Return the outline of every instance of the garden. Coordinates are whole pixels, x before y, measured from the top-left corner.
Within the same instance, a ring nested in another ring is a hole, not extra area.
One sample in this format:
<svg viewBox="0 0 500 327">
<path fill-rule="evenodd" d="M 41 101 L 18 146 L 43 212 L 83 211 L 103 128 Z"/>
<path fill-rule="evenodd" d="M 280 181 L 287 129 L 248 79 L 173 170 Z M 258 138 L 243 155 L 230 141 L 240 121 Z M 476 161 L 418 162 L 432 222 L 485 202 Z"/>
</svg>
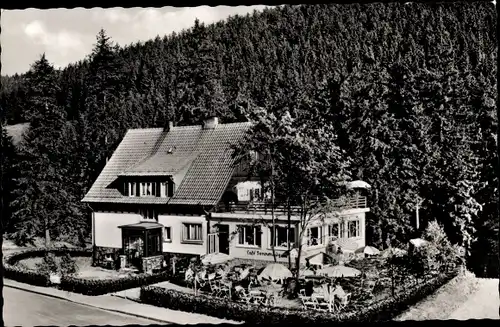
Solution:
<svg viewBox="0 0 500 327">
<path fill-rule="evenodd" d="M 6 278 L 33 285 L 58 288 L 62 290 L 89 295 L 101 295 L 160 282 L 168 280 L 168 274 L 164 271 L 151 274 L 140 273 L 134 270 L 128 269 L 115 270 L 96 267 L 91 264 L 92 251 L 88 249 L 60 248 L 31 249 L 15 252 L 4 257 L 4 270 Z"/>
<path fill-rule="evenodd" d="M 410 240 L 404 249 L 391 247 L 374 255 L 343 254 L 339 257 L 334 257 L 332 263 L 318 269 L 308 268 L 302 269 L 297 280 L 295 271 L 290 270 L 282 264 L 272 263 L 260 269 L 251 265 L 234 265 L 229 262 L 223 262 L 224 254 L 215 254 L 221 259 L 214 263 L 207 260 L 185 260 L 184 265 L 177 263 L 177 268 L 170 281 L 190 288 L 195 291 L 185 292 L 157 287 L 142 287 L 141 292 L 141 301 L 145 303 L 173 309 L 210 315 L 225 319 L 267 323 L 303 322 L 310 323 L 341 321 L 384 321 L 392 319 L 409 307 L 432 293 L 456 275 L 461 264 L 459 249 L 448 242 L 440 226 L 431 224 L 425 234 L 425 239 Z"/>
</svg>

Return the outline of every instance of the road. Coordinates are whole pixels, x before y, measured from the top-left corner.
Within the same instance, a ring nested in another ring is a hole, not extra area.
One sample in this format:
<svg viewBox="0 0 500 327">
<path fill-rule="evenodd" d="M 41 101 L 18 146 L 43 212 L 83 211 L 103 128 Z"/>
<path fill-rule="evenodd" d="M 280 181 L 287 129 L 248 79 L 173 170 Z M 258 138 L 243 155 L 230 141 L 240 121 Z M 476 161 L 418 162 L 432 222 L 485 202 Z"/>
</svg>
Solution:
<svg viewBox="0 0 500 327">
<path fill-rule="evenodd" d="M 157 322 L 150 320 L 128 316 L 119 313 L 115 313 L 62 300 L 8 287 L 3 287 L 3 294 L 4 300 L 3 317 L 5 326 L 36 326 L 45 325 L 66 326 L 73 325 L 77 326 L 100 325 L 126 325 L 130 324 L 143 325 L 159 324 Z"/>
</svg>

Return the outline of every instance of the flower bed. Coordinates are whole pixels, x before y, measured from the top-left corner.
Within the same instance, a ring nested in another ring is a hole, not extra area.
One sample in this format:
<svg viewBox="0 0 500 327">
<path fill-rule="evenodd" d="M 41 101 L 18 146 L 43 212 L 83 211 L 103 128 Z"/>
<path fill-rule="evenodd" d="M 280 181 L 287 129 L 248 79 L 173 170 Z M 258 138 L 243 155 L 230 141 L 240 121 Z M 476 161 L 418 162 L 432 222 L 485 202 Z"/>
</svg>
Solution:
<svg viewBox="0 0 500 327">
<path fill-rule="evenodd" d="M 449 280 L 454 277 L 454 273 L 446 275 L 440 275 L 417 286 L 396 293 L 394 297 L 389 297 L 383 300 L 365 307 L 360 307 L 338 313 L 327 313 L 294 309 L 274 308 L 234 302 L 205 295 L 193 295 L 157 287 L 141 287 L 140 299 L 143 303 L 171 309 L 209 315 L 224 319 L 256 323 L 321 323 L 344 322 L 362 322 L 387 321 L 392 319 L 409 307 L 432 293 Z"/>
<path fill-rule="evenodd" d="M 57 288 L 68 291 L 88 295 L 101 295 L 165 281 L 169 279 L 169 274 L 165 272 L 161 272 L 153 275 L 143 274 L 133 275 L 121 278 L 101 279 L 97 280 L 67 276 L 62 276 L 60 283 Z M 73 256 L 84 257 L 90 257 L 93 253 L 88 249 L 78 249 L 53 248 L 49 249 L 31 249 L 15 253 L 8 256 L 4 257 L 4 264 L 5 278 L 15 280 L 20 282 L 38 286 L 55 286 L 50 284 L 50 277 L 48 273 L 44 273 L 21 266 L 15 266 L 19 261 L 31 258 L 43 257 L 48 253 L 52 253 L 59 257 L 68 254 Z"/>
</svg>

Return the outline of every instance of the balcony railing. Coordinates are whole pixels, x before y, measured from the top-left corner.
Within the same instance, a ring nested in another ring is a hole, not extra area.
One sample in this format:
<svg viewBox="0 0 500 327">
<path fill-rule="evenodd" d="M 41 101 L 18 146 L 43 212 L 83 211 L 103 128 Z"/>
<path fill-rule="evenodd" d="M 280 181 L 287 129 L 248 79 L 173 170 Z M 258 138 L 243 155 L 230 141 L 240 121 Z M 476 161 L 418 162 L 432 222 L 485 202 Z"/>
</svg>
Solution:
<svg viewBox="0 0 500 327">
<path fill-rule="evenodd" d="M 222 202 L 217 205 L 215 211 L 219 213 L 243 213 L 250 214 L 254 213 L 265 214 L 271 214 L 272 205 L 268 202 L 257 202 L 243 202 L 236 204 L 232 203 L 226 204 Z M 333 201 L 334 207 L 336 207 L 338 211 L 352 209 L 356 209 L 367 208 L 367 199 L 363 196 L 357 196 L 342 200 L 338 199 Z M 274 214 L 288 214 L 287 206 L 280 204 L 274 204 Z M 290 208 L 292 215 L 300 214 L 301 210 L 300 206 L 291 206 Z"/>
</svg>

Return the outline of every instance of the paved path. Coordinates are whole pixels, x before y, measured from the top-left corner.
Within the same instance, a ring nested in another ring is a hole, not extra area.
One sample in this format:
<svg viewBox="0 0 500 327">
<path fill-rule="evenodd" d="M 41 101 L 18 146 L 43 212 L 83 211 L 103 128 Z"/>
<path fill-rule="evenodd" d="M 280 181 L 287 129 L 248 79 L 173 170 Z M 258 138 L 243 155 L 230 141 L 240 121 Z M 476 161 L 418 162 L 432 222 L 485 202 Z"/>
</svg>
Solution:
<svg viewBox="0 0 500 327">
<path fill-rule="evenodd" d="M 107 311 L 55 298 L 37 294 L 13 288 L 5 287 L 3 291 L 4 300 L 3 317 L 6 326 L 39 326 L 43 325 L 64 326 L 74 325 L 77 326 L 100 325 L 125 325 L 132 324 L 143 325 L 158 324 L 158 322 Z"/>
<path fill-rule="evenodd" d="M 479 289 L 469 297 L 467 301 L 454 311 L 449 317 L 449 319 L 463 320 L 470 319 L 499 319 L 500 302 L 499 297 L 499 279 L 478 279 L 479 285 Z"/>
<path fill-rule="evenodd" d="M 15 281 L 4 279 L 4 290 L 8 288 L 16 288 L 27 291 L 57 298 L 91 307 L 105 310 L 113 312 L 156 321 L 158 323 L 193 324 L 203 323 L 204 324 L 219 324 L 223 323 L 240 324 L 237 322 L 226 320 L 204 315 L 174 310 L 139 303 L 118 297 L 109 295 L 95 296 L 88 296 L 55 289 L 47 287 L 40 287 L 17 282 Z"/>
</svg>

